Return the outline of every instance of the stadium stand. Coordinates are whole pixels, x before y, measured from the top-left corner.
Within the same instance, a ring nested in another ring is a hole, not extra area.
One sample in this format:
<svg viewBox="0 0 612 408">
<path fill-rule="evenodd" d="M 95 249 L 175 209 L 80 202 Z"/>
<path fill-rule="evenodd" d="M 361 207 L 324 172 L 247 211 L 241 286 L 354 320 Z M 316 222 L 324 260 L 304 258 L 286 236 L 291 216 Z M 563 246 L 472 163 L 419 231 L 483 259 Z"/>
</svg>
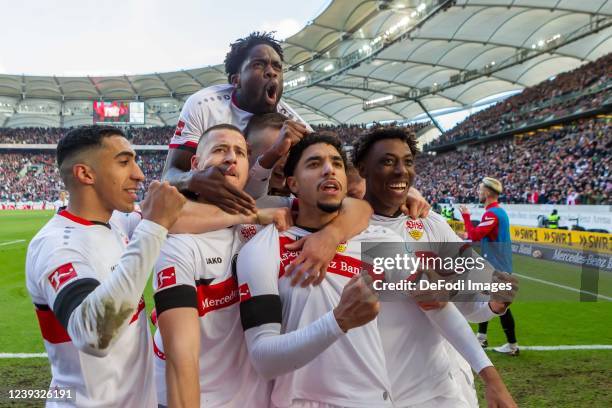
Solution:
<svg viewBox="0 0 612 408">
<path fill-rule="evenodd" d="M 612 95 L 612 53 L 590 63 L 569 72 L 561 73 L 552 79 L 544 81 L 498 103 L 469 117 L 431 143 L 427 148 L 455 142 L 479 136 L 491 135 L 511 130 L 525 124 L 541 122 L 546 120 L 568 116 L 578 111 L 583 111 L 597 108 Z"/>
<path fill-rule="evenodd" d="M 570 196 L 573 204 L 612 204 L 612 182 L 610 177 L 612 161 L 606 153 L 612 146 L 612 119 L 608 117 L 577 120 L 564 126 L 556 126 L 502 140 L 472 146 L 466 150 L 433 155 L 423 154 L 417 161 L 418 187 L 430 202 L 472 202 L 476 200 L 473 178 L 473 174 L 497 174 L 507 188 L 500 200 L 511 203 L 553 203 L 565 204 Z M 54 153 L 28 152 L 0 153 L 0 162 L 5 163 L 4 170 L 0 175 L 0 201 L 23 201 L 54 200 L 63 187 L 55 170 Z M 139 155 L 139 162 L 148 181 L 160 177 L 166 155 L 165 151 L 141 151 Z M 149 144 L 167 140 L 172 127 L 141 129 L 131 132 L 134 144 Z M 315 129 L 337 132 L 347 145 L 355 141 L 366 130 L 365 126 L 344 126 L 340 127 L 322 126 Z M 37 132 L 38 140 L 47 140 L 61 133 L 50 129 L 50 136 Z M 410 127 L 414 132 L 427 125 L 418 124 Z M 29 136 L 27 130 L 17 129 L 16 134 Z"/>
<path fill-rule="evenodd" d="M 416 186 L 430 202 L 477 202 L 477 195 L 474 179 L 475 174 L 497 175 L 506 189 L 499 201 L 509 203 L 566 204 L 612 204 L 612 161 L 608 153 L 612 147 L 612 116 L 584 119 L 561 126 L 555 126 L 506 139 L 472 146 L 464 150 L 434 155 L 424 154 L 417 160 L 418 178 Z"/>
</svg>

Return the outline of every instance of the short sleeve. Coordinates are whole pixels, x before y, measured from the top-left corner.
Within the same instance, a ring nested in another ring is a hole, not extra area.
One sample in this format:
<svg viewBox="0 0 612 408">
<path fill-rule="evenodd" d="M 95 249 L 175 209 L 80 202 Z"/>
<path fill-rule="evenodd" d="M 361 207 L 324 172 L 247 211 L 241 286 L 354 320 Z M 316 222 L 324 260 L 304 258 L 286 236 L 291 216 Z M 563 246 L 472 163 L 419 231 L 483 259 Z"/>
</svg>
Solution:
<svg viewBox="0 0 612 408">
<path fill-rule="evenodd" d="M 280 260 L 279 255 L 279 235 L 277 230 L 272 224 L 265 228 L 245 245 L 240 251 L 237 260 L 237 277 L 239 286 L 241 290 L 240 296 L 241 303 L 245 300 L 256 296 L 273 294 L 278 296 L 278 280 Z M 247 289 L 243 294 L 243 288 Z"/>
<path fill-rule="evenodd" d="M 73 310 L 72 301 L 78 299 L 82 300 L 82 296 L 76 296 L 77 293 L 86 296 L 100 284 L 100 278 L 97 274 L 95 269 L 85 254 L 80 253 L 77 249 L 64 247 L 60 248 L 56 248 L 52 251 L 46 251 L 54 255 L 43 261 L 43 265 L 39 267 L 42 272 L 39 276 L 37 281 L 37 285 L 47 304 L 60 319 L 64 314 L 64 308 L 67 312 Z"/>
<path fill-rule="evenodd" d="M 208 126 L 207 116 L 205 110 L 205 104 L 198 104 L 199 95 L 196 93 L 189 97 L 182 108 L 176 128 L 169 145 L 169 149 L 178 148 L 187 148 L 196 150 L 199 139 Z"/>
<path fill-rule="evenodd" d="M 271 224 L 263 230 L 254 238 L 245 245 L 239 253 L 237 260 L 237 277 L 239 290 L 241 322 L 244 330 L 271 323 L 282 323 L 282 308 L 278 288 L 278 280 L 280 259 L 279 252 L 279 235 L 277 229 Z"/>
<path fill-rule="evenodd" d="M 192 237 L 185 235 L 170 235 L 162 247 L 159 257 L 155 265 L 152 280 L 154 295 L 156 316 L 160 316 L 166 310 L 183 307 L 198 308 L 196 283 L 197 259 L 193 249 Z"/>
<path fill-rule="evenodd" d="M 162 247 L 160 254 L 154 268 L 154 273 L 152 281 L 153 287 L 155 293 L 180 285 L 196 286 L 195 278 L 196 268 L 196 258 L 191 241 L 191 238 L 186 235 L 170 235 Z"/>
</svg>

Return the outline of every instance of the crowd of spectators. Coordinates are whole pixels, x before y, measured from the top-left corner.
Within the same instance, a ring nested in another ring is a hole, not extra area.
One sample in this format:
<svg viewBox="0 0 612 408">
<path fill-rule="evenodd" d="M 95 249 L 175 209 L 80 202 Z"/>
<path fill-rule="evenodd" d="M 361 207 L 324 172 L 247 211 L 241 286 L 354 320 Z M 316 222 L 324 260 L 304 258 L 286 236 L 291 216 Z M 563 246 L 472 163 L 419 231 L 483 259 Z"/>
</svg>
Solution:
<svg viewBox="0 0 612 408">
<path fill-rule="evenodd" d="M 34 153 L 20 152 L 18 153 L 0 153 L 0 161 L 2 165 L 2 172 L 0 172 L 0 202 L 4 201 L 13 202 L 44 201 L 52 202 L 58 199 L 60 193 L 64 188 L 57 169 L 55 152 Z M 146 186 L 154 179 L 160 179 L 167 153 L 166 151 L 158 151 L 148 152 L 139 152 L 137 160 L 146 177 L 144 185 Z"/>
<path fill-rule="evenodd" d="M 565 204 L 612 204 L 612 161 L 609 153 L 612 148 L 612 117 L 604 117 L 579 120 L 568 124 L 483 144 L 472 146 L 464 150 L 435 155 L 423 154 L 416 159 L 417 181 L 416 186 L 430 202 L 477 202 L 477 192 L 478 180 L 485 176 L 495 177 L 501 180 L 505 190 L 499 201 L 510 203 Z"/>
<path fill-rule="evenodd" d="M 313 126 L 313 130 L 319 132 L 323 132 L 327 131 L 332 132 L 338 137 L 345 146 L 353 145 L 354 142 L 371 127 L 386 126 L 401 126 L 416 134 L 420 130 L 430 125 L 430 122 L 424 122 L 408 124 L 399 124 L 395 122 L 387 123 L 384 126 L 376 122 L 368 126 L 364 124 L 356 125 L 343 125 L 335 126 L 327 125 Z"/>
<path fill-rule="evenodd" d="M 72 128 L 0 128 L 0 143 L 23 144 L 54 144 L 67 132 Z M 123 130 L 134 145 L 161 145 L 165 146 L 169 143 L 175 128 L 170 126 L 165 126 L 161 127 L 128 127 Z M 313 126 L 314 130 L 319 131 L 332 131 L 338 135 L 345 145 L 349 145 L 368 129 L 364 123 L 360 125 L 322 126 Z M 424 123 L 401 125 L 409 128 L 415 132 L 427 126 L 430 122 Z M 379 126 L 375 122 L 372 126 Z M 397 125 L 395 122 L 389 125 Z"/>
<path fill-rule="evenodd" d="M 544 81 L 504 100 L 488 108 L 469 116 L 463 121 L 442 135 L 431 145 L 433 146 L 475 137 L 495 134 L 512 129 L 525 122 L 534 123 L 541 122 L 552 116 L 559 118 L 575 112 L 579 109 L 586 110 L 600 107 L 602 102 L 612 95 L 612 53 L 607 55 L 574 70 L 557 75 L 554 79 Z"/>
<path fill-rule="evenodd" d="M 507 203 L 570 204 L 612 204 L 612 161 L 608 153 L 612 147 L 612 118 L 608 116 L 575 121 L 564 126 L 557 126 L 501 140 L 471 146 L 467 149 L 434 155 L 424 153 L 418 156 L 416 162 L 417 179 L 416 186 L 429 202 L 477 202 L 477 181 L 484 176 L 497 177 L 503 182 L 505 192 L 499 199 Z M 62 186 L 55 164 L 54 152 L 32 154 L 33 153 L 0 153 L 3 170 L 0 174 L 0 201 L 52 201 L 57 199 Z M 166 156 L 166 151 L 139 152 L 138 161 L 146 177 L 145 186 L 153 179 L 160 179 Z M 366 130 L 362 127 L 342 127 L 340 133 L 345 143 L 349 143 Z M 332 128 L 318 128 L 317 130 L 335 130 Z"/>
</svg>

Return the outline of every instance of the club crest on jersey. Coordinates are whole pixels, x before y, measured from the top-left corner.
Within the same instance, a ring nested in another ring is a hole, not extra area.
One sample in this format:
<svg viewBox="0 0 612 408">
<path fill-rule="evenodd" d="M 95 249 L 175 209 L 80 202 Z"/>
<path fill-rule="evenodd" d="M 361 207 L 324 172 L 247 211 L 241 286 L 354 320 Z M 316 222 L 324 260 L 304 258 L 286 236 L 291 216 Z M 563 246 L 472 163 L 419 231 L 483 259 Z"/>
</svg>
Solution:
<svg viewBox="0 0 612 408">
<path fill-rule="evenodd" d="M 54 272 L 49 275 L 48 279 L 51 285 L 56 292 L 67 282 L 72 279 L 77 277 L 77 273 L 71 262 L 57 268 Z"/>
<path fill-rule="evenodd" d="M 158 290 L 176 284 L 176 277 L 175 268 L 171 266 L 158 272 L 157 277 L 157 284 Z"/>
<path fill-rule="evenodd" d="M 406 228 L 408 232 L 408 233 L 413 239 L 418 240 L 423 236 L 424 230 L 424 225 L 422 221 L 420 220 L 410 220 L 410 219 L 406 221 Z"/>
<path fill-rule="evenodd" d="M 250 224 L 248 225 L 243 225 L 240 229 L 240 239 L 242 243 L 248 242 L 251 238 L 255 236 L 257 232 L 257 229 L 255 225 Z"/>
</svg>

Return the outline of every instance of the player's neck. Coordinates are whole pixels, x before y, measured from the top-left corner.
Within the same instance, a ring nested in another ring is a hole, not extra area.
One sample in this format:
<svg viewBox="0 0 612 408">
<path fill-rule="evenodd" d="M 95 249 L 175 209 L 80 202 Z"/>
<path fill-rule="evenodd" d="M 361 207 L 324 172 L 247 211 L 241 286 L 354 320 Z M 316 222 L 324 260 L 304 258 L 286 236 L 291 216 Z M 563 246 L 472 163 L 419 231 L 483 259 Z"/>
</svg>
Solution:
<svg viewBox="0 0 612 408">
<path fill-rule="evenodd" d="M 401 213 L 399 205 L 390 204 L 380 200 L 372 194 L 368 194 L 367 189 L 364 198 L 371 206 L 375 214 L 387 217 L 396 217 Z"/>
<path fill-rule="evenodd" d="M 321 229 L 330 222 L 336 217 L 338 216 L 338 211 L 332 213 L 328 213 L 321 210 L 317 208 L 303 208 L 304 206 L 300 203 L 299 211 L 296 220 L 296 225 L 297 225 L 311 229 L 315 229 L 317 230 Z"/>
<path fill-rule="evenodd" d="M 484 206 L 485 204 L 485 208 L 491 205 L 492 204 L 497 202 L 497 199 L 495 198 L 487 198 L 485 201 Z"/>
<path fill-rule="evenodd" d="M 105 208 L 99 200 L 90 198 L 83 195 L 73 194 L 68 204 L 67 211 L 76 216 L 89 221 L 104 223 L 108 223 L 113 212 Z"/>
</svg>

